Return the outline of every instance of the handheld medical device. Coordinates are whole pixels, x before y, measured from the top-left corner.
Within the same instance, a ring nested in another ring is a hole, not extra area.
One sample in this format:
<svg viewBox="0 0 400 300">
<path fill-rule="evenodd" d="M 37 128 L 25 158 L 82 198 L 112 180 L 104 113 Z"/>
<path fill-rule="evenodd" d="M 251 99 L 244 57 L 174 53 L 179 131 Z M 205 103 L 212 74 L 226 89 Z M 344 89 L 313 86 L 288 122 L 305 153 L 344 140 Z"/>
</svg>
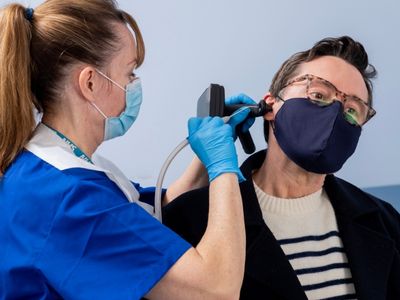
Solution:
<svg viewBox="0 0 400 300">
<path fill-rule="evenodd" d="M 197 117 L 218 116 L 222 117 L 230 115 L 238 109 L 242 107 L 246 107 L 250 108 L 249 117 L 257 117 L 265 115 L 268 112 L 273 110 L 263 99 L 256 105 L 241 104 L 229 105 L 225 105 L 225 92 L 223 86 L 216 84 L 211 84 L 203 93 L 198 100 L 197 105 Z M 249 131 L 243 132 L 241 123 L 236 128 L 236 133 L 246 154 L 252 154 L 255 150 L 255 146 L 253 140 Z"/>
<path fill-rule="evenodd" d="M 229 121 L 231 117 L 235 115 L 239 108 L 244 107 L 249 107 L 250 109 L 249 117 L 258 117 L 263 115 L 272 110 L 272 109 L 263 99 L 256 105 L 241 104 L 229 105 L 225 105 L 225 94 L 223 86 L 216 84 L 211 84 L 203 93 L 198 100 L 197 105 L 197 117 L 217 116 L 222 117 L 225 123 Z M 180 151 L 188 145 L 188 141 L 186 137 L 171 153 L 167 158 L 162 167 L 159 174 L 156 186 L 155 197 L 155 217 L 162 223 L 161 199 L 162 189 L 162 184 L 167 170 L 171 162 Z M 236 133 L 242 145 L 244 150 L 248 154 L 255 152 L 255 146 L 252 138 L 249 132 L 242 132 L 241 124 L 239 124 L 236 129 Z"/>
</svg>

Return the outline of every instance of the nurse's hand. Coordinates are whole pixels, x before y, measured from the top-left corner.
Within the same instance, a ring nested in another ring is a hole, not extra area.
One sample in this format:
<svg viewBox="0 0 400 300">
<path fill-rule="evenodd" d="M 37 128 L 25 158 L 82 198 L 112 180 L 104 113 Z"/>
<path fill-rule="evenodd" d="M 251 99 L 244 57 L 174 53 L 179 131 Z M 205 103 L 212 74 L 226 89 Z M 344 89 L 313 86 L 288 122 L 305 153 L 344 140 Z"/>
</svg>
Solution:
<svg viewBox="0 0 400 300">
<path fill-rule="evenodd" d="M 188 140 L 192 149 L 203 163 L 207 170 L 210 182 L 218 176 L 224 173 L 236 173 L 240 181 L 245 180 L 239 168 L 238 163 L 237 155 L 234 143 L 233 134 L 236 125 L 243 121 L 247 116 L 250 110 L 249 109 L 245 109 L 229 120 L 226 125 L 221 117 L 190 118 L 188 122 L 189 135 Z"/>
<path fill-rule="evenodd" d="M 251 98 L 245 94 L 241 93 L 240 94 L 229 97 L 225 99 L 225 104 L 227 105 L 244 104 L 253 105 L 257 105 L 257 103 Z M 251 118 L 247 118 L 243 124 L 241 129 L 243 133 L 244 132 L 248 131 L 250 127 L 254 124 L 256 118 L 252 117 Z"/>
</svg>

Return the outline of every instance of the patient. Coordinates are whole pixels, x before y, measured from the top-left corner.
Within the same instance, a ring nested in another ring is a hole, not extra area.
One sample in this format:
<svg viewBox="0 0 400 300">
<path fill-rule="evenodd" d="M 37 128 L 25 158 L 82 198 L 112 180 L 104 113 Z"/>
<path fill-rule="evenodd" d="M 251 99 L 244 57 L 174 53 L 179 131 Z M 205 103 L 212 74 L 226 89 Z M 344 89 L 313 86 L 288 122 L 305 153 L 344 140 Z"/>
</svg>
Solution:
<svg viewBox="0 0 400 300">
<path fill-rule="evenodd" d="M 250 156 L 242 166 L 242 171 L 247 180 L 241 183 L 247 238 L 247 246 L 245 276 L 241 291 L 241 299 L 400 299 L 400 215 L 388 204 L 366 193 L 349 183 L 333 175 L 355 151 L 363 127 L 375 114 L 372 104 L 372 79 L 376 73 L 362 45 L 348 36 L 336 38 L 326 38 L 316 43 L 311 49 L 294 54 L 283 64 L 274 77 L 265 100 L 274 109 L 264 116 L 264 135 L 269 148 Z M 208 187 L 183 194 L 164 208 L 164 223 L 194 245 L 198 243 L 206 230 L 208 209 Z"/>
</svg>

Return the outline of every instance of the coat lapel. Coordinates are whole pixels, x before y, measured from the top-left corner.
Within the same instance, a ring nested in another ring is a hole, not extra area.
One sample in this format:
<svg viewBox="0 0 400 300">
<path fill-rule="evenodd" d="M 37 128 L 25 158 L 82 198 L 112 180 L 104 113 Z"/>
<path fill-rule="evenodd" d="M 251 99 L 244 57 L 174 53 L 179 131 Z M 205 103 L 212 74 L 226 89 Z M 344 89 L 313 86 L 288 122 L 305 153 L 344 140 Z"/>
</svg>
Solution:
<svg viewBox="0 0 400 300">
<path fill-rule="evenodd" d="M 339 230 L 349 262 L 352 275 L 358 297 L 363 300 L 374 300 L 385 299 L 387 284 L 390 273 L 391 266 L 395 255 L 395 242 L 381 234 L 386 231 L 375 204 L 371 201 L 359 201 L 368 196 L 357 188 L 341 180 L 330 175 L 326 177 L 325 188 L 334 208 L 336 214 Z"/>
<path fill-rule="evenodd" d="M 307 298 L 293 270 L 281 249 L 272 235 L 268 232 L 262 230 L 254 242 L 250 245 L 247 254 L 245 272 L 246 276 L 250 277 L 257 281 L 262 285 L 271 290 L 281 299 L 307 299 Z"/>
<path fill-rule="evenodd" d="M 294 271 L 277 241 L 263 220 L 262 215 L 252 181 L 247 181 L 241 185 L 242 195 L 247 195 L 244 205 L 245 221 L 246 225 L 247 249 L 245 272 L 245 278 L 249 277 L 263 285 L 268 289 L 272 290 L 280 299 L 307 299 L 307 298 Z"/>
</svg>

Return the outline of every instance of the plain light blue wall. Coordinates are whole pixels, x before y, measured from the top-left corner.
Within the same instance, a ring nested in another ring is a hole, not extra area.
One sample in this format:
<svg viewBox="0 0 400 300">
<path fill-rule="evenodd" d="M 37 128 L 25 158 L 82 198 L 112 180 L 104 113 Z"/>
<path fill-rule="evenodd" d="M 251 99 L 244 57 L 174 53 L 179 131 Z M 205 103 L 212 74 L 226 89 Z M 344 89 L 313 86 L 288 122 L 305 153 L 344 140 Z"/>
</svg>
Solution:
<svg viewBox="0 0 400 300">
<path fill-rule="evenodd" d="M 143 33 L 147 49 L 145 64 L 137 71 L 143 81 L 144 101 L 139 118 L 126 136 L 106 143 L 100 148 L 100 152 L 115 162 L 132 179 L 146 185 L 154 185 L 163 161 L 174 147 L 186 136 L 186 120 L 195 114 L 197 98 L 210 83 L 218 83 L 225 86 L 227 96 L 243 91 L 257 100 L 264 95 L 274 74 L 284 60 L 295 52 L 310 48 L 319 39 L 330 36 L 349 35 L 363 43 L 379 73 L 374 92 L 377 115 L 365 127 L 356 153 L 338 175 L 361 187 L 400 184 L 400 125 L 399 121 L 400 107 L 399 90 L 400 18 L 400 5 L 397 0 L 365 1 L 360 0 L 314 1 L 209 0 L 195 1 L 174 0 L 162 1 L 149 0 L 143 1 L 120 0 L 119 5 L 135 17 Z M 174 162 L 167 175 L 166 183 L 171 182 L 190 160 L 191 154 L 187 148 Z M 262 123 L 259 119 L 251 130 L 258 149 L 263 148 Z M 34 7 L 42 1 L 25 1 Z M 239 155 L 241 161 L 246 157 L 240 149 Z"/>
<path fill-rule="evenodd" d="M 400 213 L 400 185 L 393 185 L 389 186 L 375 187 L 370 188 L 366 188 L 365 191 L 381 199 L 383 199 L 391 204 Z"/>
</svg>

